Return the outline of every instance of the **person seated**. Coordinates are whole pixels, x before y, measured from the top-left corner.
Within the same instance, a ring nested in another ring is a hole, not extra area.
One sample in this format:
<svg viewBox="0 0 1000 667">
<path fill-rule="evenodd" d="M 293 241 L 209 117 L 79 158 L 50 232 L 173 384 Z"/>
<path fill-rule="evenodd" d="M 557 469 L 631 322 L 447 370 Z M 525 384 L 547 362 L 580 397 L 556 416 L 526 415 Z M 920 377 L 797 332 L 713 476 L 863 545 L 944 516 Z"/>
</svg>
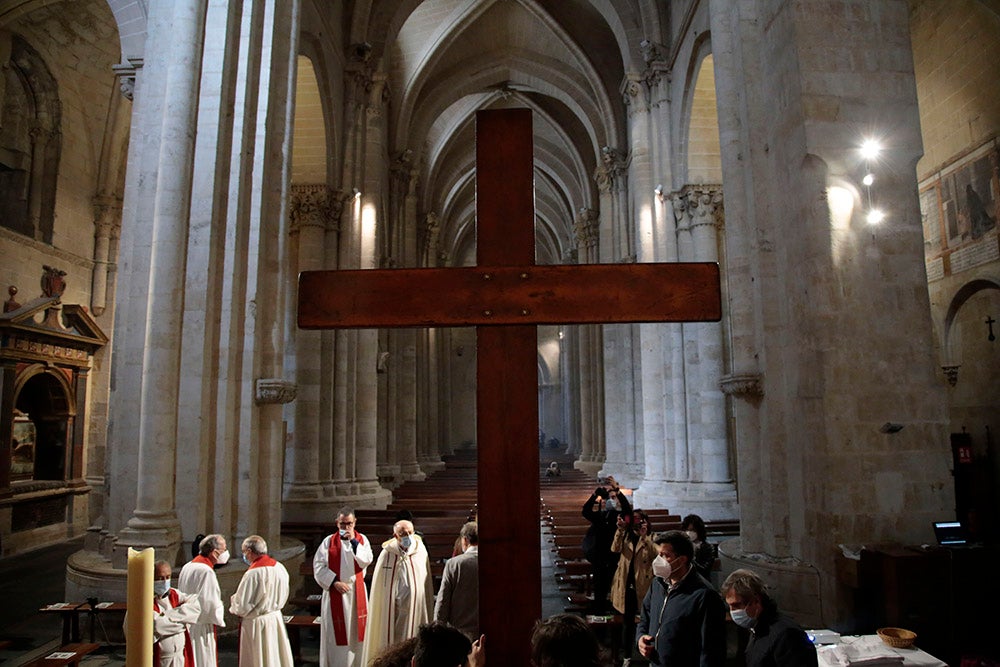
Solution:
<svg viewBox="0 0 1000 667">
<path fill-rule="evenodd" d="M 693 564 L 699 575 L 709 579 L 717 557 L 717 551 L 715 546 L 707 542 L 706 527 L 701 517 L 695 514 L 689 514 L 682 519 L 682 529 L 692 541 L 695 550 Z"/>
<path fill-rule="evenodd" d="M 535 623 L 531 639 L 531 660 L 534 667 L 600 667 L 606 664 L 606 657 L 593 630 L 581 617 L 570 614 L 558 614 Z"/>
<path fill-rule="evenodd" d="M 745 569 L 737 569 L 728 576 L 722 586 L 722 594 L 730 610 L 730 616 L 737 625 L 750 631 L 750 637 L 745 654 L 747 667 L 815 667 L 818 663 L 816 650 L 806 634 L 794 621 L 779 613 L 776 603 L 769 596 L 763 581 L 756 573 Z"/>
<path fill-rule="evenodd" d="M 555 477 L 561 475 L 561 470 L 557 461 L 552 461 L 549 465 L 546 471 L 546 477 Z"/>
<path fill-rule="evenodd" d="M 420 626 L 417 635 L 412 659 L 410 663 L 411 667 L 485 667 L 485 636 L 481 635 L 475 642 L 471 642 L 461 631 L 445 622 L 434 621 Z"/>
</svg>

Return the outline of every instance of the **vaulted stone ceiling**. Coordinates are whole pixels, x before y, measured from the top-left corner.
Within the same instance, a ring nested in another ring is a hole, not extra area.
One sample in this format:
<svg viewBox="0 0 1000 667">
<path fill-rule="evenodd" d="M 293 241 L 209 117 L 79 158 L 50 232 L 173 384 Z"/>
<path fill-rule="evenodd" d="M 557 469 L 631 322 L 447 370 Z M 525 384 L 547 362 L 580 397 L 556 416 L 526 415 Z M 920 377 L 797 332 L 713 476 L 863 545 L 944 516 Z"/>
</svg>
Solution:
<svg viewBox="0 0 1000 667">
<path fill-rule="evenodd" d="M 414 163 L 420 164 L 419 207 L 421 214 L 436 212 L 442 224 L 440 240 L 455 264 L 470 263 L 474 254 L 474 117 L 479 108 L 527 107 L 534 110 L 538 262 L 558 264 L 573 246 L 573 221 L 580 207 L 596 208 L 598 195 L 593 177 L 602 146 L 625 147 L 624 117 L 626 112 L 619 89 L 626 72 L 645 68 L 637 46 L 644 39 L 665 42 L 655 3 L 588 0 L 359 0 L 333 10 L 312 6 L 317 20 L 327 26 L 341 25 L 345 50 L 362 43 L 371 45 L 370 60 L 386 73 L 389 91 L 388 120 L 389 155 L 410 149 Z"/>
</svg>

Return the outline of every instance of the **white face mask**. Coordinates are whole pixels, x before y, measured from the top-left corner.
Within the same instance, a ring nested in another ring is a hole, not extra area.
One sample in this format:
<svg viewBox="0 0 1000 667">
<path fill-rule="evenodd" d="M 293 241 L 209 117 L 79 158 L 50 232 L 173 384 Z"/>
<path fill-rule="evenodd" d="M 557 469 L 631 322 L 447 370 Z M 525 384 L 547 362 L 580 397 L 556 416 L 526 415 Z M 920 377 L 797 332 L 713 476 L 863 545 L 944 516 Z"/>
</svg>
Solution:
<svg viewBox="0 0 1000 667">
<path fill-rule="evenodd" d="M 340 529 L 339 532 L 340 536 L 342 540 L 347 540 L 349 536 L 349 534 L 348 530 L 344 529 Z"/>
<path fill-rule="evenodd" d="M 224 565 L 229 562 L 230 555 L 228 551 L 229 550 L 225 550 L 219 554 L 216 559 L 216 563 L 220 565 Z"/>
<path fill-rule="evenodd" d="M 755 619 L 751 618 L 744 608 L 737 610 L 731 610 L 730 615 L 734 623 L 741 627 L 748 629 L 752 628 L 755 624 Z"/>
<path fill-rule="evenodd" d="M 153 585 L 154 594 L 158 597 L 162 597 L 166 595 L 169 591 L 171 587 L 170 580 L 156 580 L 153 582 L 154 586 Z"/>
<path fill-rule="evenodd" d="M 609 498 L 605 504 L 604 509 L 608 511 L 616 511 L 619 509 L 617 501 L 613 498 Z"/>
<path fill-rule="evenodd" d="M 653 575 L 659 577 L 665 580 L 668 580 L 672 572 L 672 568 L 669 562 L 662 555 L 658 555 L 652 562 Z"/>
<path fill-rule="evenodd" d="M 686 533 L 690 540 L 694 543 L 698 542 L 698 533 L 694 531 L 686 531 Z"/>
</svg>

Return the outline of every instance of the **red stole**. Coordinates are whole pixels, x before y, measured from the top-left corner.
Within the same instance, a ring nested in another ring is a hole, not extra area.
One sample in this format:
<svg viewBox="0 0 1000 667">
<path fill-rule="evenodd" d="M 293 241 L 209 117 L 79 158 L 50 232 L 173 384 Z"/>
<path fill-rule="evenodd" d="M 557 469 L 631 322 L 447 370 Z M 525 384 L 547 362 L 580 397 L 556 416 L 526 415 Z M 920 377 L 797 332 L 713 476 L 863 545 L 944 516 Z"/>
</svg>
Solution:
<svg viewBox="0 0 1000 667">
<path fill-rule="evenodd" d="M 368 611 L 362 571 L 356 560 L 353 560 L 355 581 L 355 598 L 357 602 L 358 618 L 358 641 L 363 643 L 365 635 Z M 343 605 L 339 594 L 334 590 L 329 593 L 331 605 L 332 619 L 336 644 L 342 646 L 348 645 L 345 616 Z M 338 581 L 343 578 L 340 571 L 342 543 L 339 531 L 331 536 L 330 545 L 328 553 L 328 567 L 337 574 Z M 364 536 L 360 533 L 355 533 L 356 537 L 360 544 L 364 544 Z"/>
<path fill-rule="evenodd" d="M 185 667 L 195 667 L 193 647 L 187 628 L 184 633 L 185 642 L 184 649 L 184 663 Z M 168 598 L 172 607 L 177 608 L 180 604 L 179 595 L 176 589 L 171 588 L 168 593 Z M 160 663 L 160 651 L 159 642 L 153 643 L 153 663 L 158 666 Z M 157 598 L 154 597 L 153 604 L 155 612 L 159 612 L 160 608 Z"/>
<path fill-rule="evenodd" d="M 204 556 L 200 554 L 194 558 L 190 562 L 203 564 L 209 567 L 214 569 L 214 564 L 211 560 Z"/>
<path fill-rule="evenodd" d="M 276 564 L 276 560 L 266 554 L 264 554 L 259 557 L 250 565 L 249 565 L 248 569 L 252 569 L 258 567 L 264 567 L 273 566 Z"/>
</svg>

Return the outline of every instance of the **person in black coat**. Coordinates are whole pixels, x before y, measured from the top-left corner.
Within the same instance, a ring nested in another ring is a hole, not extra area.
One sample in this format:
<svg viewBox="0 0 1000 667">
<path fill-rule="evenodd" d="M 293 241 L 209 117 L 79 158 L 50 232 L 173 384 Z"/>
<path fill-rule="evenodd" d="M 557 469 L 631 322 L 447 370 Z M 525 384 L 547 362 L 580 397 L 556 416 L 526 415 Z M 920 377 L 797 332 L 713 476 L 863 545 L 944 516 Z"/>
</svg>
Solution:
<svg viewBox="0 0 1000 667">
<path fill-rule="evenodd" d="M 763 580 L 754 572 L 744 569 L 737 569 L 729 575 L 722 586 L 722 593 L 729 607 L 731 617 L 736 624 L 751 631 L 746 651 L 746 663 L 748 667 L 816 667 L 818 663 L 816 650 L 806 634 L 794 621 L 779 613 L 776 603 L 768 596 Z"/>
<path fill-rule="evenodd" d="M 591 611 L 601 615 L 609 610 L 608 596 L 619 559 L 619 554 L 612 552 L 611 547 L 617 528 L 617 521 L 620 516 L 631 516 L 632 508 L 626 496 L 619 493 L 619 488 L 613 477 L 599 478 L 600 484 L 584 504 L 581 515 L 591 523 L 583 540 L 582 547 L 585 556 L 592 565 L 592 573 L 594 598 Z"/>
<path fill-rule="evenodd" d="M 643 601 L 640 619 L 636 632 L 636 640 L 640 654 L 656 667 L 724 667 L 726 655 L 725 622 L 725 604 L 710 583 L 695 571 L 693 565 L 694 547 L 686 534 L 680 531 L 668 531 L 655 534 L 653 541 L 659 553 L 653 562 L 654 579 Z"/>
</svg>

